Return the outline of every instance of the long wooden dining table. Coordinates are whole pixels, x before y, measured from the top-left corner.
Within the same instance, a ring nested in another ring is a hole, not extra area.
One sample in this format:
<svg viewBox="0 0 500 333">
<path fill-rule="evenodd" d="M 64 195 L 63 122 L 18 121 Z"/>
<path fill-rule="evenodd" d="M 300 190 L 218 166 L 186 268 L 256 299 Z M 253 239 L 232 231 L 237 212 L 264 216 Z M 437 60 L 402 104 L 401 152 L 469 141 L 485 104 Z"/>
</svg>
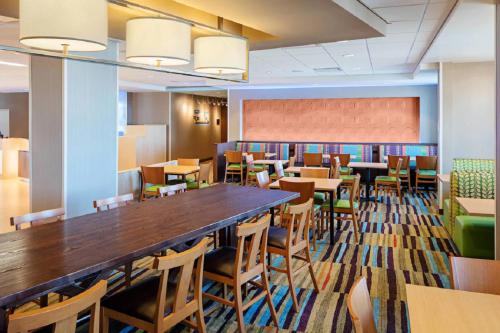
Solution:
<svg viewBox="0 0 500 333">
<path fill-rule="evenodd" d="M 221 184 L 204 189 L 189 192 L 166 198 L 150 200 L 98 213 L 91 214 L 0 235 L 0 309 L 0 332 L 5 330 L 6 309 L 34 299 L 68 285 L 79 279 L 101 271 L 110 270 L 156 252 L 223 229 L 298 197 L 297 193 Z"/>
</svg>

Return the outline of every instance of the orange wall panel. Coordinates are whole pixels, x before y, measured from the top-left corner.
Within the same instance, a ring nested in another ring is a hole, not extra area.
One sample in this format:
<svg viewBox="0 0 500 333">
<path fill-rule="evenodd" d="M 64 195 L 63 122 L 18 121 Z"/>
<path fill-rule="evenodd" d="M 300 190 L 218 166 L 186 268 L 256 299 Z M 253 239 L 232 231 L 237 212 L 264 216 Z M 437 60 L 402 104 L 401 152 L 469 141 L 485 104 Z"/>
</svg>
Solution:
<svg viewBox="0 0 500 333">
<path fill-rule="evenodd" d="M 243 140 L 326 142 L 397 142 L 418 143 L 420 131 L 420 102 L 418 97 L 411 97 L 407 98 L 354 98 L 332 99 L 298 99 L 276 100 L 243 100 Z"/>
</svg>

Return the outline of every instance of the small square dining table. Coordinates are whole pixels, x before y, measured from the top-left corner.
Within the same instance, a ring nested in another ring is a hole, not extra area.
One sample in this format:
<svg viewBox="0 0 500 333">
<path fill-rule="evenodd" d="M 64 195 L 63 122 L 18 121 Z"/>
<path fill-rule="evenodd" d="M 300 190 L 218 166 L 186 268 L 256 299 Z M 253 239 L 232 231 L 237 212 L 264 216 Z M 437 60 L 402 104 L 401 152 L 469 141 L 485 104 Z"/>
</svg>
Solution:
<svg viewBox="0 0 500 333">
<path fill-rule="evenodd" d="M 199 172 L 200 168 L 199 166 L 176 165 L 165 165 L 164 167 L 164 171 L 165 175 L 174 175 L 181 176 L 183 180 L 185 179 L 187 175 L 194 174 L 198 172 Z"/>
</svg>

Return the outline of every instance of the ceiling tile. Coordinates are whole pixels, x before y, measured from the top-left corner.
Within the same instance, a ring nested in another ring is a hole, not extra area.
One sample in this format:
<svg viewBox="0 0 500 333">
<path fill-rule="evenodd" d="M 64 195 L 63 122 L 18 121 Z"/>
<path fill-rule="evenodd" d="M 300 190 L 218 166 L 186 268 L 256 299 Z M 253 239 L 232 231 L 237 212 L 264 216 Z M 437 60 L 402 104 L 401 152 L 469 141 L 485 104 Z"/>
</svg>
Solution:
<svg viewBox="0 0 500 333">
<path fill-rule="evenodd" d="M 451 3 L 445 2 L 441 2 L 439 3 L 433 3 L 428 5 L 424 16 L 424 20 L 440 20 L 444 19 L 451 9 L 452 5 Z"/>
<path fill-rule="evenodd" d="M 423 5 L 409 5 L 411 6 L 389 7 L 379 8 L 375 9 L 375 12 L 382 16 L 385 19 L 390 22 L 399 21 L 413 21 L 420 20 L 423 14 L 425 6 Z"/>
<path fill-rule="evenodd" d="M 325 54 L 325 53 L 324 49 L 320 46 L 312 45 L 314 46 L 309 46 L 289 47 L 282 49 L 289 54 L 293 55 L 314 54 Z"/>
<path fill-rule="evenodd" d="M 387 25 L 387 32 L 388 34 L 395 33 L 404 33 L 417 32 L 419 27 L 419 21 L 401 21 L 397 22 L 393 22 Z"/>
<path fill-rule="evenodd" d="M 439 27 L 441 23 L 441 21 L 439 20 L 423 20 L 419 31 L 422 32 L 427 32 L 431 31 L 432 32 L 436 31 Z"/>
<path fill-rule="evenodd" d="M 415 39 L 416 35 L 415 33 L 402 33 L 400 34 L 388 34 L 384 37 L 381 37 L 368 39 L 368 43 L 370 44 L 377 43 L 406 43 L 411 42 Z"/>
<path fill-rule="evenodd" d="M 429 44 L 431 42 L 435 35 L 435 32 L 433 31 L 422 31 L 418 33 L 415 41 L 417 42 L 421 42 Z"/>
<path fill-rule="evenodd" d="M 399 0 L 397 1 L 393 0 L 361 0 L 362 4 L 363 3 L 370 8 L 388 7 L 392 7 L 396 5 L 402 5 L 400 6 L 407 5 L 413 5 L 424 4 L 428 1 L 426 0 Z"/>
<path fill-rule="evenodd" d="M 337 67 L 338 65 L 325 51 L 324 54 L 305 54 L 295 55 L 294 58 L 295 58 L 300 62 L 306 66 L 312 69 L 315 68 L 324 68 Z"/>
</svg>

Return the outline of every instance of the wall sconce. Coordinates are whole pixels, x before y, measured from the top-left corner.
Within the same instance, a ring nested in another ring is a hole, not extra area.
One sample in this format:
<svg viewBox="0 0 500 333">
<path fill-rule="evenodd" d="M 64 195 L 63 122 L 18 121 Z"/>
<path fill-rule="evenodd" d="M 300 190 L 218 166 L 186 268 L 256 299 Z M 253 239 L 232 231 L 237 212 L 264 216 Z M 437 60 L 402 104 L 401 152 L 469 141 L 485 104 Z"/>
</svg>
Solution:
<svg viewBox="0 0 500 333">
<path fill-rule="evenodd" d="M 195 109 L 194 111 L 194 115 L 193 117 L 195 125 L 208 125 L 210 124 L 209 115 L 208 111 L 200 111 L 199 109 Z"/>
</svg>

